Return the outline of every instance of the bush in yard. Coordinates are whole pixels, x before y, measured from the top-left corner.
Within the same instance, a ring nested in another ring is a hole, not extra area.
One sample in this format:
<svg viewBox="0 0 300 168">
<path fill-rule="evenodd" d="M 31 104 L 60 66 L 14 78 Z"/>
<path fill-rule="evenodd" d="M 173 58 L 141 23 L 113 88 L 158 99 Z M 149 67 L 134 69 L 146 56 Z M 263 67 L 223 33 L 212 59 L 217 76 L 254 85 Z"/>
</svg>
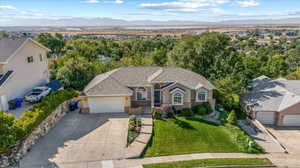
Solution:
<svg viewBox="0 0 300 168">
<path fill-rule="evenodd" d="M 21 128 L 22 129 L 22 133 L 21 135 L 20 133 L 18 138 L 23 139 L 21 138 L 25 137 L 30 134 L 33 130 L 35 128 L 62 103 L 67 100 L 69 100 L 74 97 L 78 96 L 78 92 L 74 90 L 61 90 L 48 96 L 44 98 L 42 102 L 37 104 L 33 106 L 33 108 L 29 110 L 22 114 L 22 116 L 15 123 L 16 126 Z"/>
<path fill-rule="evenodd" d="M 166 112 L 166 117 L 169 118 L 174 118 L 175 116 L 175 112 L 173 108 L 174 107 L 168 107 L 167 109 L 166 107 L 165 114 Z"/>
<path fill-rule="evenodd" d="M 265 153 L 265 150 L 260 146 L 250 137 L 243 131 L 238 127 L 234 125 L 230 124 L 226 124 L 225 126 L 227 127 L 230 132 L 230 134 L 234 140 L 235 140 L 241 151 L 254 154 L 258 154 Z"/>
<path fill-rule="evenodd" d="M 207 115 L 213 112 L 213 111 L 210 104 L 207 102 L 205 102 L 201 104 L 193 107 L 193 110 L 196 114 L 201 115 Z"/>
<path fill-rule="evenodd" d="M 156 109 L 155 108 L 152 112 L 152 115 L 153 119 L 162 119 L 162 114 L 160 110 Z"/>
<path fill-rule="evenodd" d="M 17 139 L 17 129 L 14 125 L 15 120 L 13 115 L 12 114 L 8 114 L 1 111 L 0 112 L 0 153 L 5 152 L 8 150 L 11 145 L 16 143 Z"/>
<path fill-rule="evenodd" d="M 236 125 L 237 123 L 237 118 L 236 114 L 234 110 L 232 110 L 228 116 L 227 120 L 228 122 L 229 123 L 233 125 Z"/>
<path fill-rule="evenodd" d="M 192 109 L 188 108 L 184 108 L 183 110 L 182 108 L 182 115 L 187 116 L 192 116 L 193 114 L 193 113 Z"/>
</svg>

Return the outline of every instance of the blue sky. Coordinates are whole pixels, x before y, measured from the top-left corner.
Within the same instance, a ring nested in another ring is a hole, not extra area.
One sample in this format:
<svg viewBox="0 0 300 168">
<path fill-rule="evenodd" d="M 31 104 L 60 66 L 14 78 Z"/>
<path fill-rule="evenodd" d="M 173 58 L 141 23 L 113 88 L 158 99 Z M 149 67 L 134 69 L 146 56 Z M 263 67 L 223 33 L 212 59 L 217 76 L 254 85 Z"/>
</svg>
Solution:
<svg viewBox="0 0 300 168">
<path fill-rule="evenodd" d="M 143 20 L 147 19 L 154 20 L 185 20 L 208 21 L 215 21 L 237 19 L 263 19 L 268 18 L 275 19 L 279 18 L 296 17 L 300 16 L 300 0 L 0 0 L 0 20 L 11 20 L 23 18 L 29 19 L 41 18 L 60 19 L 64 18 L 81 17 L 89 18 L 100 17 L 106 17 L 118 19 L 135 20 Z"/>
</svg>

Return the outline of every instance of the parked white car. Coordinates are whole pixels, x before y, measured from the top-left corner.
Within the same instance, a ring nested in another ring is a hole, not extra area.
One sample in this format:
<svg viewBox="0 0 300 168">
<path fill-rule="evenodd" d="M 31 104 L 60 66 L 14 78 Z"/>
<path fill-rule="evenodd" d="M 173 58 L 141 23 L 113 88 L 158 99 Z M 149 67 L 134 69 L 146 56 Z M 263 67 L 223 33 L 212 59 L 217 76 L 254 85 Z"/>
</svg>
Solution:
<svg viewBox="0 0 300 168">
<path fill-rule="evenodd" d="M 35 88 L 29 93 L 25 96 L 25 101 L 32 103 L 35 103 L 40 101 L 46 96 L 50 94 L 51 90 L 51 88 L 47 87 L 37 87 Z"/>
</svg>

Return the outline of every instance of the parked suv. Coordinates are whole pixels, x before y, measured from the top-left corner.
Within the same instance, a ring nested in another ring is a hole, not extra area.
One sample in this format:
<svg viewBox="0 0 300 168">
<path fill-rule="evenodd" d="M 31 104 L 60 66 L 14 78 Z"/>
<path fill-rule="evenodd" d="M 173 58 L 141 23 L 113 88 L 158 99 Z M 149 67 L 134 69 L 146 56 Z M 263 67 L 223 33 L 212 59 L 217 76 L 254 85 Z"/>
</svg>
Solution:
<svg viewBox="0 0 300 168">
<path fill-rule="evenodd" d="M 51 90 L 51 88 L 44 86 L 46 87 L 37 87 L 35 88 L 29 93 L 25 96 L 25 101 L 32 103 L 40 102 L 43 98 L 44 97 L 50 94 Z"/>
</svg>

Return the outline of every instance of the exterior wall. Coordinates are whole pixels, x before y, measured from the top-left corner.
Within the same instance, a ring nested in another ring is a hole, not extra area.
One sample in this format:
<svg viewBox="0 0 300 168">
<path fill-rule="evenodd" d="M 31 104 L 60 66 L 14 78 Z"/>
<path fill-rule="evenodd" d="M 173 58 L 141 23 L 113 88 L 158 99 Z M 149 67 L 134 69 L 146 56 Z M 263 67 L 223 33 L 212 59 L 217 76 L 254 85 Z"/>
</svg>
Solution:
<svg viewBox="0 0 300 168">
<path fill-rule="evenodd" d="M 133 91 L 133 96 L 131 96 L 131 105 L 132 107 L 145 106 L 151 106 L 152 92 L 152 91 L 151 87 L 145 87 L 145 88 L 147 91 L 147 99 L 145 100 L 136 100 L 136 90 L 134 90 L 138 88 L 136 86 L 135 88 L 131 88 Z"/>
<path fill-rule="evenodd" d="M 277 123 L 275 123 L 279 126 L 282 126 L 283 125 L 283 121 L 284 115 L 289 115 L 287 114 L 296 115 L 300 115 L 300 103 L 299 103 L 295 105 L 282 111 L 278 113 L 277 120 L 276 119 Z"/>
<path fill-rule="evenodd" d="M 0 74 L 3 74 L 4 72 L 4 64 L 0 64 Z"/>
<path fill-rule="evenodd" d="M 192 107 L 191 98 L 191 90 L 180 84 L 177 84 L 168 88 L 163 89 L 162 94 L 162 105 L 165 109 L 165 107 L 173 106 L 177 109 L 190 108 Z M 177 87 L 185 90 L 185 92 L 181 92 L 184 96 L 183 105 L 172 105 L 172 96 L 173 94 L 169 92 L 173 89 Z"/>
<path fill-rule="evenodd" d="M 48 64 L 47 57 L 47 51 L 30 41 L 28 41 L 20 51 L 14 56 L 10 59 L 8 63 L 3 68 L 4 72 L 11 70 L 14 71 L 10 79 L 8 79 L 6 83 L 0 88 L 0 95 L 5 95 L 8 100 L 18 97 L 22 97 L 34 87 L 45 84 L 50 81 L 49 80 Z M 27 56 L 33 56 L 34 62 L 32 63 L 27 63 Z M 43 57 L 43 61 L 40 61 L 39 56 L 41 53 Z"/>
</svg>

